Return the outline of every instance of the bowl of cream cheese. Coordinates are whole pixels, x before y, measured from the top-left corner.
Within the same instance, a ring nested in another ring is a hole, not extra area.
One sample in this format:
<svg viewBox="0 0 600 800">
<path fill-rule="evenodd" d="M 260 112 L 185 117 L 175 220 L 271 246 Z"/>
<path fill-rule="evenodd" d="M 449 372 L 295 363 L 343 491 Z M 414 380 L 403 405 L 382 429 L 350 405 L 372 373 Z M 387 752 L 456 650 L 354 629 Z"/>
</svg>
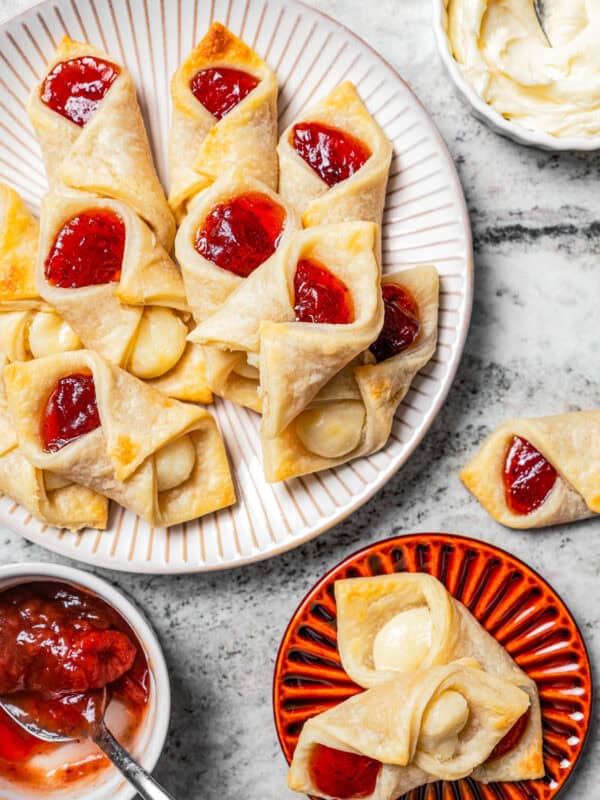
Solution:
<svg viewBox="0 0 600 800">
<path fill-rule="evenodd" d="M 434 0 L 434 28 L 439 52 L 459 93 L 470 105 L 474 114 L 497 132 L 522 144 L 555 151 L 566 150 L 593 151 L 600 147 L 600 0 L 543 0 L 544 30 L 540 26 L 532 0 Z"/>
</svg>

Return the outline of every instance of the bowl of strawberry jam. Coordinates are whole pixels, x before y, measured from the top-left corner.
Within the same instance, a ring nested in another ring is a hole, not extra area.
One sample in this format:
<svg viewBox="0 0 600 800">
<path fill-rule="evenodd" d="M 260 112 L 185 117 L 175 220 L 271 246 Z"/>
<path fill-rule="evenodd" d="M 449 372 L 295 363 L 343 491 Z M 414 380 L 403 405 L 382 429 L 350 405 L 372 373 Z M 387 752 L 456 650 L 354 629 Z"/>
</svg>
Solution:
<svg viewBox="0 0 600 800">
<path fill-rule="evenodd" d="M 170 714 L 170 689 L 168 675 L 160 644 L 145 617 L 122 593 L 101 579 L 77 569 L 55 564 L 19 564 L 0 567 L 0 696 L 23 709 L 44 728 L 70 733 L 74 741 L 48 744 L 28 734 L 0 709 L 0 797 L 4 800 L 28 800 L 49 796 L 72 800 L 130 800 L 136 793 L 85 734 L 87 720 L 97 713 L 102 695 L 106 691 L 106 723 L 114 735 L 148 771 L 153 769 L 165 744 Z"/>
</svg>

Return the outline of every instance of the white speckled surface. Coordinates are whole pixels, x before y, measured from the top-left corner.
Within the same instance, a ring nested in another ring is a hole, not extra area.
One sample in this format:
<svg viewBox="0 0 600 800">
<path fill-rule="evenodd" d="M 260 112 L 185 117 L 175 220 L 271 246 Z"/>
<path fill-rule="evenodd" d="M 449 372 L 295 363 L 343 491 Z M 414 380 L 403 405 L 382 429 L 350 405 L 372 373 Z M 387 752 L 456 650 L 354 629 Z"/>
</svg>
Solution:
<svg viewBox="0 0 600 800">
<path fill-rule="evenodd" d="M 493 522 L 461 486 L 456 474 L 484 436 L 504 418 L 594 407 L 600 404 L 597 309 L 600 272 L 600 155 L 557 156 L 526 149 L 496 136 L 474 119 L 455 97 L 434 48 L 428 0 L 312 0 L 312 4 L 353 28 L 400 70 L 430 111 L 457 161 L 471 213 L 475 235 L 476 289 L 473 322 L 463 362 L 447 404 L 419 450 L 395 479 L 356 515 L 308 545 L 271 561 L 226 573 L 175 578 L 133 576 L 99 571 L 132 595 L 149 614 L 164 645 L 173 680 L 174 708 L 170 740 L 156 774 L 177 798 L 279 800 L 295 797 L 285 789 L 285 765 L 275 737 L 270 701 L 272 669 L 279 641 L 293 610 L 315 580 L 347 554 L 372 541 L 400 532 L 439 530 L 459 532 L 498 544 L 536 568 L 562 595 L 582 628 L 592 659 L 596 680 L 600 653 L 600 520 L 534 533 L 509 532 Z M 596 800 L 600 778 L 598 713 L 582 766 L 562 797 L 572 800 Z M 59 559 L 6 530 L 0 529 L 0 562 Z M 0 21 L 32 3 L 21 0 L 0 0 Z"/>
</svg>

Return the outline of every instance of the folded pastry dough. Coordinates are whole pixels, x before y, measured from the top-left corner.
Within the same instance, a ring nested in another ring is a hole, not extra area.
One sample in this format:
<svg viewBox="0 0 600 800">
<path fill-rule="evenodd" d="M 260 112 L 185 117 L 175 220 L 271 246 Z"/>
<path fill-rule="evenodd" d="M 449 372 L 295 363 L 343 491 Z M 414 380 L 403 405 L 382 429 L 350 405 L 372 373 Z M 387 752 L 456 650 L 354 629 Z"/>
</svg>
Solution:
<svg viewBox="0 0 600 800">
<path fill-rule="evenodd" d="M 464 658 L 474 658 L 488 674 L 509 682 L 525 692 L 530 700 L 530 715 L 518 748 L 476 770 L 474 777 L 480 781 L 533 779 L 543 776 L 541 716 L 538 691 L 534 681 L 519 668 L 507 652 L 481 625 L 459 600 L 454 599 L 439 580 L 424 573 L 402 573 L 375 577 L 340 580 L 335 585 L 337 612 L 338 647 L 344 669 L 356 684 L 366 688 L 382 685 L 400 674 L 412 674 Z"/>
<path fill-rule="evenodd" d="M 277 189 L 278 169 L 276 148 L 277 142 L 277 78 L 268 65 L 251 49 L 218 22 L 214 22 L 205 36 L 173 76 L 171 87 L 173 111 L 169 140 L 169 159 L 171 183 L 169 202 L 179 222 L 183 216 L 188 203 L 195 195 L 221 175 L 238 168 L 246 175 L 256 177 L 273 189 Z M 199 72 L 217 68 L 237 70 L 258 80 L 258 84 L 219 120 L 198 100 L 192 91 L 192 82 Z"/>
<path fill-rule="evenodd" d="M 9 187 L 0 183 L 0 351 L 10 360 L 23 360 L 82 347 L 79 339 L 67 323 L 46 303 L 39 296 L 35 284 L 39 231 L 38 222 L 30 213 L 17 193 Z"/>
<path fill-rule="evenodd" d="M 189 312 L 181 273 L 152 232 L 131 207 L 123 202 L 78 192 L 64 193 L 48 193 L 42 202 L 40 244 L 36 281 L 41 296 L 61 314 L 78 334 L 85 346 L 178 399 L 210 403 L 212 396 L 205 379 L 203 359 L 197 347 L 186 340 L 189 330 Z M 124 225 L 124 246 L 119 280 L 113 282 L 69 288 L 55 285 L 46 274 L 49 258 L 61 249 L 56 240 L 73 219 L 99 211 L 115 217 Z"/>
<path fill-rule="evenodd" d="M 504 423 L 485 441 L 479 453 L 461 472 L 461 480 L 495 520 L 511 528 L 526 529 L 566 523 L 591 517 L 600 512 L 600 410 L 591 410 L 533 419 L 517 419 Z M 540 457 L 537 467 L 542 465 L 542 459 L 556 471 L 554 483 L 545 497 L 540 497 L 540 504 L 527 513 L 516 513 L 508 501 L 504 478 L 505 469 L 511 444 L 516 439 L 523 440 L 537 450 Z"/>
<path fill-rule="evenodd" d="M 8 410 L 3 381 L 0 377 L 0 491 L 24 507 L 37 519 L 43 523 L 73 530 L 89 527 L 101 529 L 106 529 L 108 510 L 108 500 L 90 489 L 73 483 L 45 470 L 34 467 L 25 457 L 19 447 L 13 423 Z M 6 361 L 5 356 L 0 356 L 0 371 L 4 368 Z"/>
<path fill-rule="evenodd" d="M 65 37 L 49 63 L 46 76 L 58 65 L 82 58 L 101 59 L 118 68 L 118 74 L 88 121 L 82 127 L 54 110 L 40 98 L 43 84 L 35 86 L 29 98 L 28 112 L 39 139 L 51 189 L 60 189 L 61 184 L 70 188 L 89 192 L 126 202 L 149 224 L 167 250 L 171 249 L 175 231 L 175 223 L 156 173 L 142 116 L 131 76 L 124 66 L 116 64 L 111 57 L 89 44 L 76 42 Z"/>
<path fill-rule="evenodd" d="M 380 288 L 380 266 L 376 255 L 378 227 L 371 223 L 355 222 L 321 227 L 297 233 L 277 257 L 264 264 L 251 274 L 218 311 L 199 325 L 189 338 L 211 349 L 212 367 L 220 360 L 220 368 L 213 371 L 209 362 L 209 383 L 219 395 L 235 368 L 246 364 L 259 370 L 254 382 L 262 410 L 262 436 L 273 437 L 281 433 L 300 412 L 304 410 L 328 381 L 363 351 L 377 336 L 383 324 L 383 305 Z M 304 260 L 313 260 L 321 264 L 347 287 L 353 305 L 354 319 L 350 324 L 326 324 L 297 322 L 294 304 L 294 281 L 298 263 Z"/>
<path fill-rule="evenodd" d="M 200 253 L 195 246 L 197 234 L 211 213 L 222 204 L 231 202 L 240 197 L 258 195 L 266 197 L 276 207 L 282 209 L 283 221 L 281 232 L 278 237 L 275 251 L 267 261 L 277 258 L 294 233 L 300 229 L 300 222 L 295 212 L 271 189 L 260 181 L 237 170 L 218 179 L 208 188 L 195 197 L 182 221 L 177 233 L 175 244 L 175 253 L 182 270 L 188 302 L 196 322 L 200 323 L 220 308 L 228 297 L 245 282 L 245 278 L 214 263 Z M 266 266 L 267 260 L 261 266 Z"/>
<path fill-rule="evenodd" d="M 424 266 L 384 276 L 381 283 L 406 287 L 417 301 L 420 327 L 418 336 L 412 344 L 397 354 L 378 363 L 368 349 L 326 384 L 307 407 L 276 437 L 262 439 L 264 471 L 268 481 L 277 481 L 322 470 L 379 451 L 388 440 L 396 411 L 409 389 L 416 374 L 430 359 L 435 351 L 437 335 L 439 279 L 436 268 Z"/>
<path fill-rule="evenodd" d="M 393 150 L 392 145 L 381 128 L 368 111 L 351 82 L 344 82 L 312 108 L 306 110 L 282 134 L 278 147 L 280 170 L 279 190 L 282 198 L 301 213 L 304 227 L 355 220 L 371 221 L 381 225 L 389 170 Z M 296 151 L 293 146 L 293 134 L 296 124 L 313 122 L 336 129 L 357 139 L 370 150 L 371 155 L 359 170 L 349 177 L 330 187 Z"/>
<path fill-rule="evenodd" d="M 27 459 L 39 469 L 45 469 L 102 493 L 130 509 L 155 526 L 169 526 L 189 520 L 232 504 L 236 500 L 224 446 L 214 420 L 205 409 L 168 398 L 91 351 L 81 350 L 76 352 L 50 356 L 32 361 L 9 364 L 4 373 L 8 404 L 21 450 Z M 72 440 L 54 452 L 46 451 L 41 431 L 42 420 L 48 399 L 62 378 L 91 373 L 100 425 Z"/>
<path fill-rule="evenodd" d="M 509 681 L 481 670 L 474 660 L 464 660 L 395 677 L 347 700 L 307 721 L 304 726 L 295 751 L 289 775 L 289 788 L 326 798 L 334 797 L 320 790 L 311 766 L 312 753 L 317 745 L 367 757 L 381 764 L 374 791 L 366 797 L 379 800 L 394 800 L 412 789 L 435 780 L 455 780 L 474 775 L 475 770 L 485 763 L 496 746 L 529 708 L 529 696 Z"/>
</svg>

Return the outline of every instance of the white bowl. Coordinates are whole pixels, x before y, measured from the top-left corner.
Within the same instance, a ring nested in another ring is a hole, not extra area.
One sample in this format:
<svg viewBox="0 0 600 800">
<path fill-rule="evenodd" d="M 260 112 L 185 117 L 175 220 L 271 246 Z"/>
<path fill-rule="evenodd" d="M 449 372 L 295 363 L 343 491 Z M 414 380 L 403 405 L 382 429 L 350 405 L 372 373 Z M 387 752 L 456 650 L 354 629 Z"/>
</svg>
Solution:
<svg viewBox="0 0 600 800">
<path fill-rule="evenodd" d="M 438 50 L 458 93 L 470 106 L 473 114 L 497 133 L 511 139 L 520 144 L 551 151 L 594 151 L 600 149 L 600 137 L 557 137 L 550 134 L 529 130 L 517 122 L 506 119 L 480 96 L 466 79 L 460 66 L 453 56 L 447 34 L 447 12 L 448 0 L 432 0 L 433 14 L 433 26 Z"/>
<path fill-rule="evenodd" d="M 169 677 L 163 653 L 155 633 L 142 613 L 118 590 L 102 579 L 76 568 L 51 563 L 19 563 L 0 567 L 0 592 L 18 584 L 44 580 L 56 580 L 82 588 L 98 596 L 117 611 L 129 625 L 139 640 L 148 662 L 151 678 L 150 698 L 146 715 L 130 749 L 132 754 L 149 772 L 155 767 L 165 743 L 169 723 L 171 702 Z M 85 778 L 69 785 L 63 790 L 52 791 L 52 797 L 62 800 L 130 800 L 137 794 L 112 765 L 92 778 Z M 36 793 L 30 788 L 8 783 L 0 779 L 0 795 L 3 800 L 32 800 L 49 796 L 43 792 Z"/>
</svg>

